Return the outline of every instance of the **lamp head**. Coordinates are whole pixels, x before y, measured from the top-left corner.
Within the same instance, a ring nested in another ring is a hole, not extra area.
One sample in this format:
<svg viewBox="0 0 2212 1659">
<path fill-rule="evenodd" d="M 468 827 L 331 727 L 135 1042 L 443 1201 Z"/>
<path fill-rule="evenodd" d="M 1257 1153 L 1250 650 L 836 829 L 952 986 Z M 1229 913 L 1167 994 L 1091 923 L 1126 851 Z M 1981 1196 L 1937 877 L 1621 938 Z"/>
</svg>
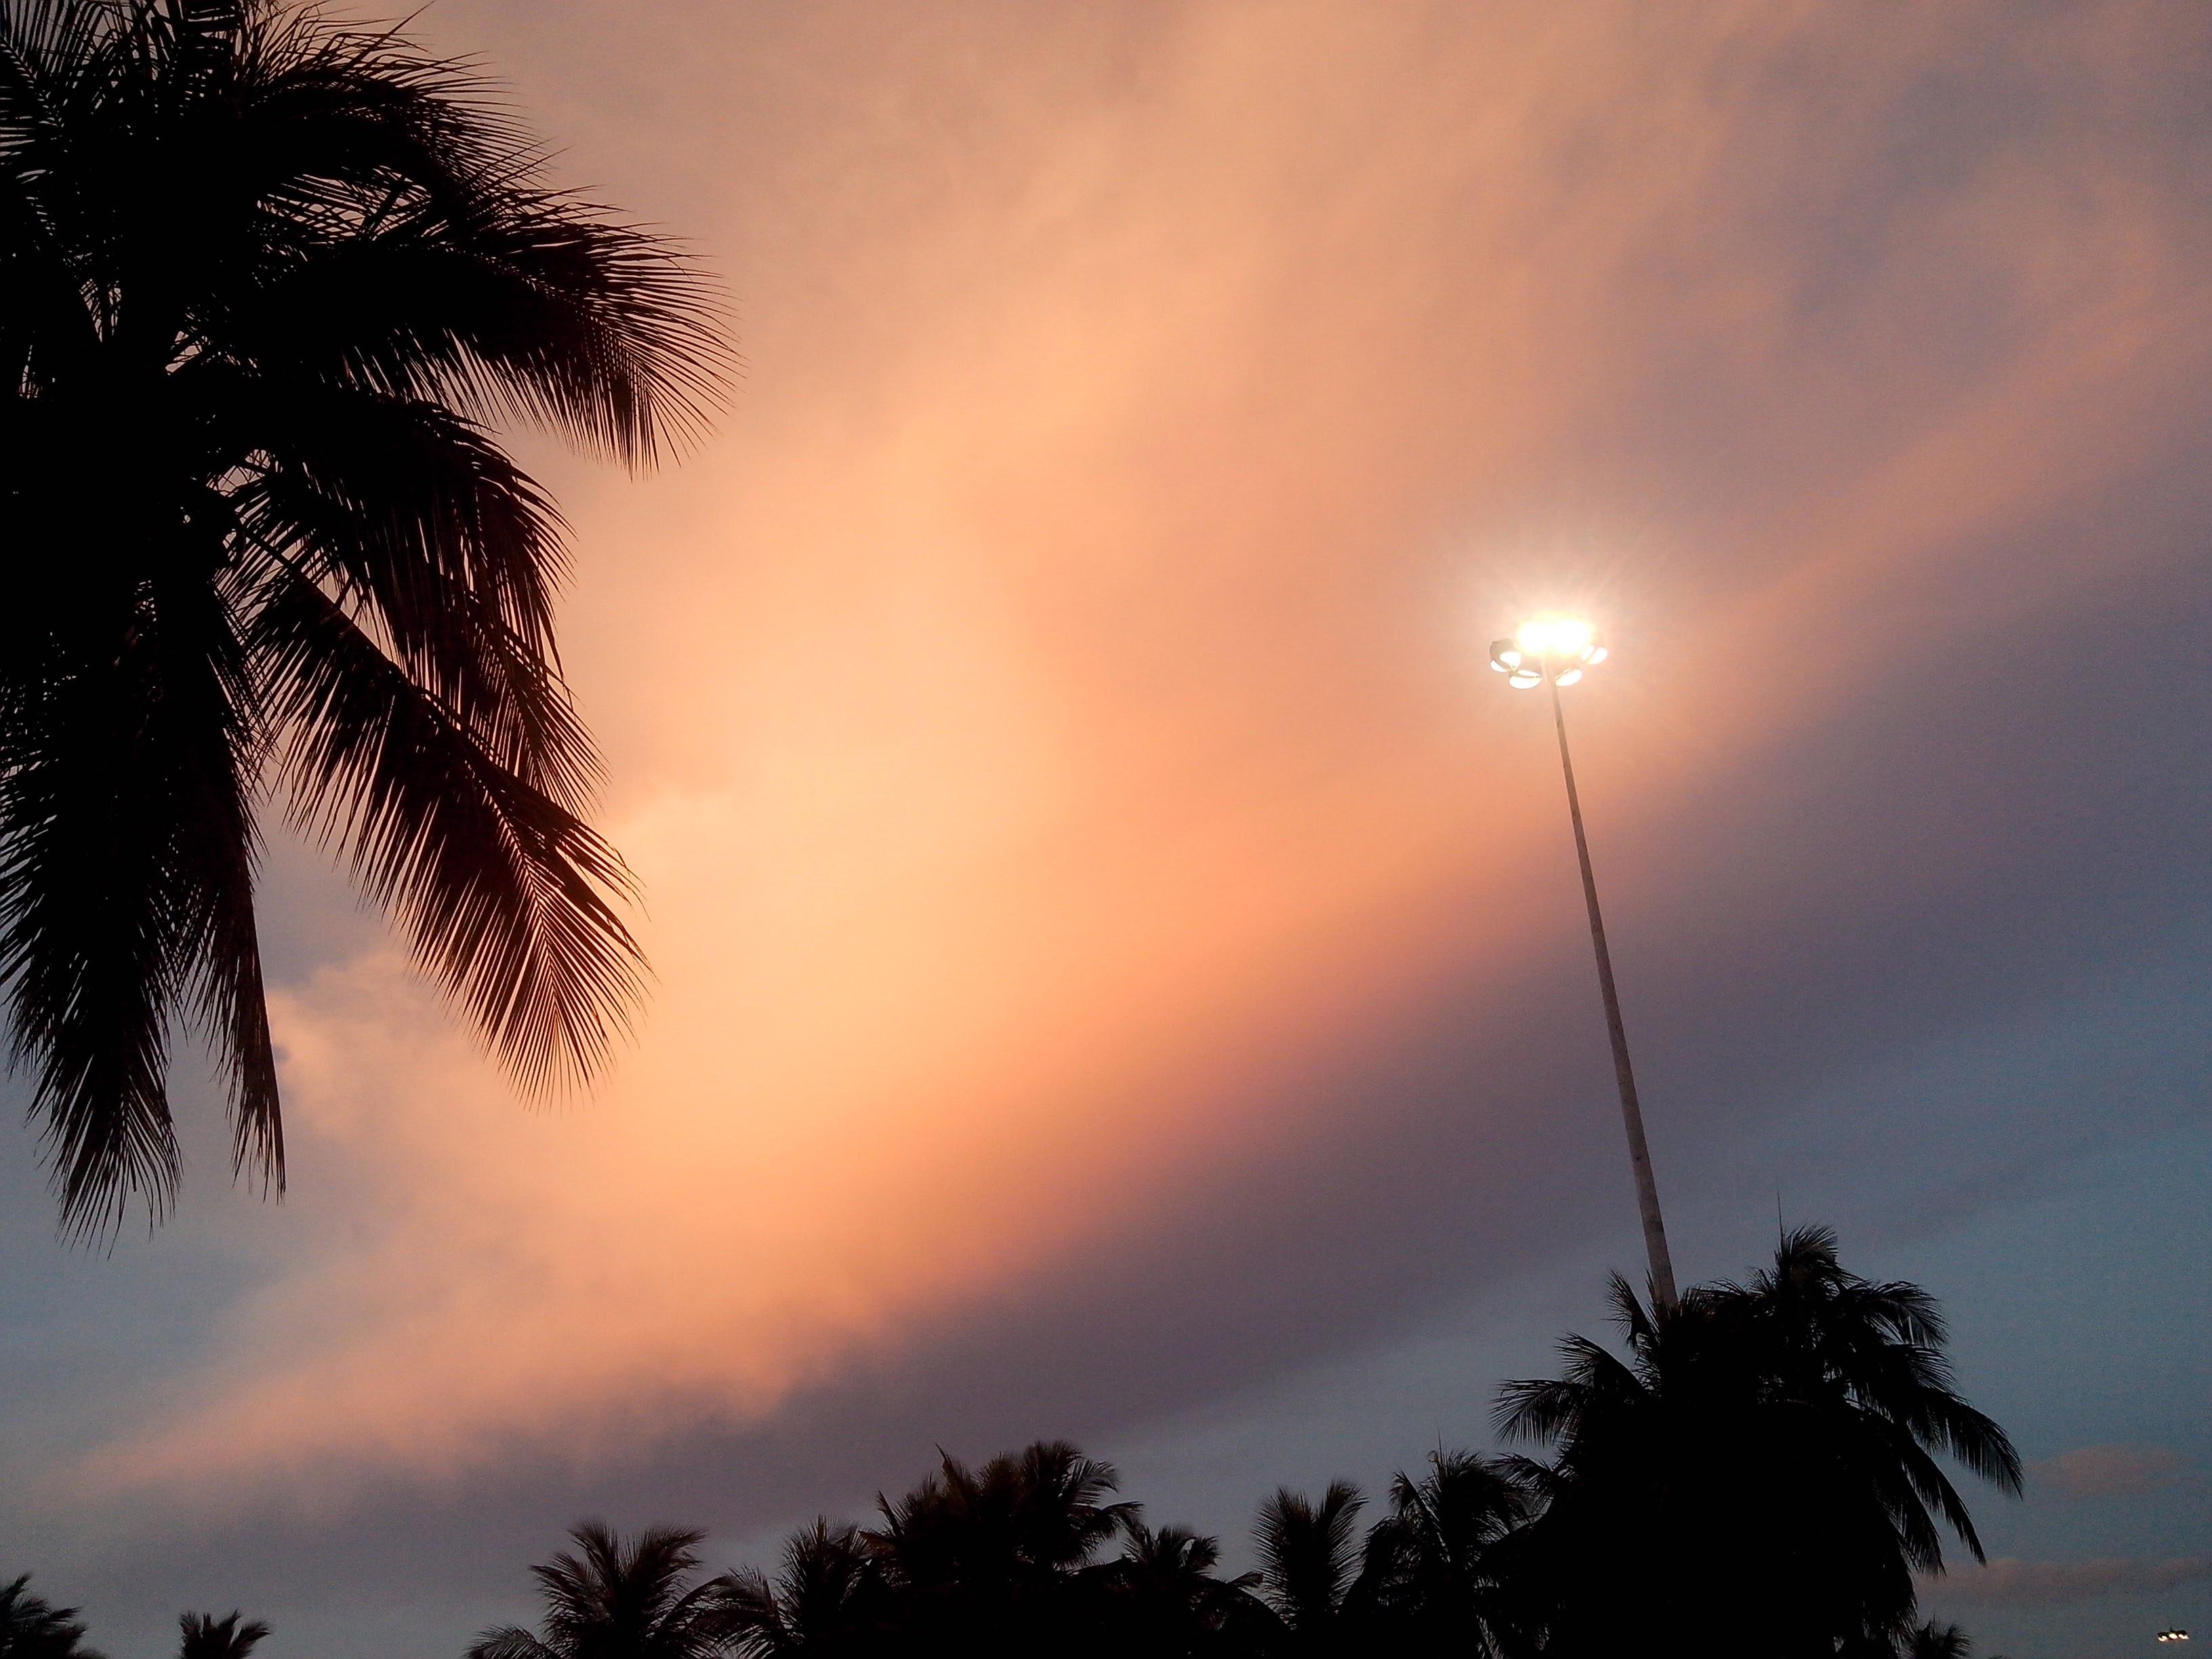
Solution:
<svg viewBox="0 0 2212 1659">
<path fill-rule="evenodd" d="M 1547 616 L 1524 622 L 1512 636 L 1492 641 L 1490 663 L 1493 670 L 1507 674 L 1514 689 L 1532 689 L 1549 679 L 1563 688 L 1580 681 L 1586 669 L 1604 661 L 1607 649 L 1596 643 L 1595 631 L 1587 621 L 1562 616 Z"/>
</svg>

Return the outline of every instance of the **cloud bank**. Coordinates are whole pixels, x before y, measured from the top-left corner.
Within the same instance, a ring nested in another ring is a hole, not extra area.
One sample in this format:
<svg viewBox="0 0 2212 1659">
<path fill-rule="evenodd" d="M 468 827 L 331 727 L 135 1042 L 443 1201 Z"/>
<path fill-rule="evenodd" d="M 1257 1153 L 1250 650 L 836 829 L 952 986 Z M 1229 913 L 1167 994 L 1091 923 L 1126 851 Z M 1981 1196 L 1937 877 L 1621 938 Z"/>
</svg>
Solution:
<svg viewBox="0 0 2212 1659">
<path fill-rule="evenodd" d="M 610 729 L 614 830 L 647 880 L 659 991 L 641 1047 L 589 1108 L 525 1119 L 386 953 L 331 962 L 288 991 L 277 1012 L 300 1154 L 297 1246 L 227 1318 L 218 1354 L 75 1476 L 101 1485 L 284 1480 L 368 1463 L 444 1480 L 530 1444 L 590 1461 L 696 1415 L 754 1422 L 802 1387 L 1143 1229 L 1176 1193 L 1329 1138 L 1342 1098 L 1300 1098 L 1287 1080 L 1335 1064 L 1448 977 L 1472 1009 L 1502 1005 L 1516 961 L 1571 949 L 1552 812 L 1497 810 L 1547 783 L 1542 738 L 1480 673 L 1480 641 L 1539 600 L 1594 608 L 1626 644 L 1583 710 L 1613 834 L 1786 750 L 1887 663 L 2022 625 L 2164 550 L 2105 545 L 2022 562 L 2017 538 L 2128 469 L 2203 369 L 2174 339 L 2204 313 L 2202 221 L 2172 210 L 2185 174 L 2142 95 L 2156 12 L 2120 38 L 2084 14 L 1984 30 L 1973 13 L 1912 14 L 1873 39 L 1787 7 L 1659 20 L 1644 10 L 1291 9 L 1057 17 L 994 41 L 978 21 L 756 13 L 732 28 L 768 66 L 848 50 L 847 127 L 823 121 L 817 89 L 775 83 L 746 114 L 684 106 L 684 137 L 763 175 L 730 202 L 749 322 L 747 401 L 722 443 L 679 483 L 640 498 L 586 483 L 571 632 L 584 691 Z M 1511 1094 L 1477 1083 L 1467 1103 L 1481 1137 L 1508 1133 Z M 1718 699 L 1684 664 L 1715 664 L 1760 696 Z M 1500 1170 L 1542 1166 L 1547 1152 L 1501 1147 Z"/>
<path fill-rule="evenodd" d="M 2031 1561 L 2011 1558 L 1993 1559 L 1984 1567 L 1971 1567 L 1927 1587 L 1946 1601 L 2024 1607 L 2050 1607 L 2114 1595 L 2170 1590 L 2212 1578 L 2212 1557 L 2199 1556 L 2162 1559 L 2112 1558 L 2075 1561 Z"/>
<path fill-rule="evenodd" d="M 2186 771 L 2132 755 L 2188 741 L 2203 677 L 2155 676 L 2200 637 L 2212 230 L 2201 210 L 2212 22 L 2177 7 L 1901 10 L 1875 31 L 1828 7 L 569 7 L 562 17 L 479 0 L 422 21 L 506 67 L 596 189 L 703 240 L 738 292 L 749 378 L 722 438 L 684 471 L 640 484 L 547 464 L 579 530 L 565 646 L 612 773 L 607 826 L 644 878 L 657 990 L 636 1046 L 591 1102 L 526 1113 L 379 939 L 289 862 L 270 889 L 293 963 L 276 1011 L 295 1151 L 292 1198 L 195 1235 L 193 1316 L 67 1407 L 66 1450 L 23 1453 L 37 1526 L 112 1542 L 189 1517 L 285 1559 L 350 1515 L 392 1560 L 434 1532 L 441 1573 L 611 1489 L 769 1523 L 911 1463 L 914 1446 L 1161 1415 L 1387 1333 L 1630 1227 L 1547 730 L 1482 666 L 1486 640 L 1530 608 L 1589 609 L 1617 648 L 1570 709 L 1668 1194 L 1765 1210 L 1778 1174 L 1744 1167 L 1793 1105 L 1845 1097 L 1877 1061 L 2063 997 L 2112 958 L 2172 947 L 2207 831 Z M 1966 1123 L 1844 1103 L 1823 1117 L 1826 1162 L 1977 1200 L 2119 1125 L 2013 1109 Z M 1989 1584 L 2061 1582 L 2014 1562 Z"/>
</svg>

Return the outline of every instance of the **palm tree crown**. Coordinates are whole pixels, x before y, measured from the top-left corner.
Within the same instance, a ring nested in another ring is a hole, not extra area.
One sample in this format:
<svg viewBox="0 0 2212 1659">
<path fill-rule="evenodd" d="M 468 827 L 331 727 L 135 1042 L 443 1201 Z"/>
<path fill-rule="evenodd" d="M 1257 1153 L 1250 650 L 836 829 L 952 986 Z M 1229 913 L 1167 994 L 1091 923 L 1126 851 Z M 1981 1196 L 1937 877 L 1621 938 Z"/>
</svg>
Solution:
<svg viewBox="0 0 2212 1659">
<path fill-rule="evenodd" d="M 1502 1570 L 1510 1553 L 1502 1547 L 1531 1514 L 1532 1504 L 1525 1477 L 1512 1461 L 1438 1450 L 1422 1479 L 1399 1473 L 1391 1489 L 1391 1511 L 1371 1532 L 1365 1553 L 1380 1620 L 1395 1638 L 1396 1650 L 1409 1655 L 1451 1653 L 1468 1659 L 1486 1659 L 1506 1650 L 1518 1627 L 1513 1587 Z"/>
<path fill-rule="evenodd" d="M 270 1627 L 261 1620 L 243 1620 L 241 1613 L 234 1610 L 222 1619 L 188 1612 L 180 1615 L 179 1659 L 246 1659 L 270 1632 Z"/>
<path fill-rule="evenodd" d="M 135 1197 L 164 1214 L 179 1171 L 166 1083 L 170 1026 L 180 1018 L 207 1030 L 230 1085 L 236 1165 L 281 1188 L 284 1146 L 253 910 L 258 804 L 276 786 L 298 825 L 331 842 L 526 1086 L 554 1086 L 588 1074 L 622 1026 L 641 966 L 617 910 L 629 881 L 617 854 L 582 821 L 597 763 L 562 681 L 551 622 L 565 530 L 551 502 L 490 436 L 492 423 L 521 417 L 633 465 L 697 433 L 726 363 L 707 287 L 667 244 L 551 188 L 538 148 L 469 73 L 398 38 L 261 0 L 0 0 L 0 500 L 29 590 L 0 606 L 0 972 L 11 1003 L 14 1059 L 31 1072 L 66 1229 L 108 1227 Z"/>
<path fill-rule="evenodd" d="M 1363 1554 L 1356 1522 L 1365 1501 L 1358 1488 L 1347 1481 L 1333 1481 L 1317 1502 L 1289 1488 L 1280 1488 L 1263 1502 L 1254 1526 L 1260 1595 L 1277 1616 L 1289 1651 L 1316 1654 L 1339 1650 L 1364 1610 L 1372 1581 L 1363 1571 Z"/>
<path fill-rule="evenodd" d="M 705 1659 L 721 1647 L 726 1632 L 720 1609 L 721 1581 L 686 1582 L 700 1564 L 696 1547 L 704 1534 L 696 1530 L 651 1528 L 627 1543 L 601 1522 L 586 1522 L 570 1532 L 581 1553 L 563 1553 L 532 1569 L 545 1606 L 539 1634 L 511 1626 L 483 1631 L 467 1650 L 467 1659 Z"/>
<path fill-rule="evenodd" d="M 819 1520 L 787 1541 L 780 1570 L 773 1579 L 757 1570 L 737 1570 L 720 1581 L 718 1617 L 730 1643 L 741 1659 L 788 1659 L 792 1656 L 813 1656 L 813 1659 L 860 1654 L 879 1642 L 888 1611 L 882 1579 L 858 1529 Z"/>
<path fill-rule="evenodd" d="M 1232 1652 L 1259 1644 L 1271 1615 L 1251 1592 L 1261 1581 L 1257 1571 L 1226 1580 L 1217 1573 L 1222 1554 L 1217 1540 L 1176 1525 L 1152 1528 L 1132 1513 L 1122 1522 L 1126 1540 L 1122 1555 L 1105 1567 L 1100 1577 L 1105 1594 L 1107 1650 L 1157 1655 L 1170 1659 L 1181 1656 Z"/>
<path fill-rule="evenodd" d="M 1947 1333 L 1931 1297 L 1914 1285 L 1870 1283 L 1839 1267 L 1832 1233 L 1811 1227 L 1784 1236 L 1771 1273 L 1695 1290 L 1660 1324 L 1617 1275 L 1612 1291 L 1631 1358 L 1578 1336 L 1566 1339 L 1560 1377 L 1506 1384 L 1498 1409 L 1504 1431 L 1554 1448 L 1553 1462 L 1526 1466 L 1545 1510 L 1517 1544 L 1559 1613 L 1553 1644 L 1565 1652 L 1650 1637 L 1655 1620 L 1696 1618 L 1685 1588 L 1726 1566 L 1767 1653 L 1832 1653 L 1838 1643 L 1887 1646 L 1905 1638 L 1917 1603 L 1912 1574 L 1942 1570 L 1941 1530 L 1948 1528 L 1978 1559 L 1982 1547 L 1963 1500 L 1936 1459 L 1943 1453 L 2008 1494 L 2020 1491 L 2020 1460 L 2002 1429 L 1959 1396 L 1943 1347 Z M 1574 1583 L 1596 1559 L 1619 1563 L 1619 1594 L 1594 1598 Z"/>
<path fill-rule="evenodd" d="M 942 1455 L 938 1470 L 896 1502 L 878 1498 L 882 1525 L 865 1534 L 868 1546 L 896 1583 L 912 1590 L 1043 1588 L 1085 1565 L 1112 1537 L 1130 1507 L 1109 1502 L 1118 1480 L 1112 1465 L 1085 1456 L 1066 1442 L 1034 1443 L 1022 1452 L 994 1457 L 977 1468 Z"/>
<path fill-rule="evenodd" d="M 82 1644 L 87 1630 L 74 1607 L 57 1607 L 27 1589 L 30 1576 L 26 1573 L 0 1586 L 0 1659 L 104 1659 L 96 1650 Z"/>
</svg>

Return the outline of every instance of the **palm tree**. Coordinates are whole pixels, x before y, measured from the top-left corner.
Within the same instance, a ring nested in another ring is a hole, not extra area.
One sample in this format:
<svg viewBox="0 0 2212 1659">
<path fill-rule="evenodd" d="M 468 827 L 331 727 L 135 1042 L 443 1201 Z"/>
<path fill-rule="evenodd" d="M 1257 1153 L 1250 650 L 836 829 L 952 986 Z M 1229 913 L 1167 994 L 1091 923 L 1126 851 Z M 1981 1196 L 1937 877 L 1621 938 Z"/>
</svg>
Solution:
<svg viewBox="0 0 2212 1659">
<path fill-rule="evenodd" d="M 896 1503 L 878 1497 L 883 1524 L 862 1536 L 898 1602 L 901 1629 L 914 1641 L 963 1643 L 970 1652 L 1028 1651 L 1042 1641 L 1067 1652 L 1079 1607 L 1094 1607 L 1103 1584 L 1090 1570 L 1098 1552 L 1135 1514 L 1134 1506 L 1110 1501 L 1119 1480 L 1111 1464 L 1086 1457 L 1066 1442 L 1050 1442 L 994 1458 L 975 1469 L 941 1453 L 939 1469 Z"/>
<path fill-rule="evenodd" d="M 744 1659 L 792 1659 L 798 1655 L 825 1659 L 862 1653 L 880 1644 L 890 1617 L 886 1589 L 858 1529 L 819 1520 L 786 1542 L 781 1570 L 773 1581 L 756 1569 L 734 1571 L 721 1580 L 718 1619 L 735 1652 Z"/>
<path fill-rule="evenodd" d="M 1929 1621 L 1913 1627 L 1902 1648 L 1902 1659 L 1970 1659 L 1973 1644 L 1963 1629 L 1955 1624 Z"/>
<path fill-rule="evenodd" d="M 591 1073 L 623 1025 L 642 964 L 617 908 L 630 888 L 624 865 L 583 819 L 597 764 L 562 679 L 552 628 L 565 530 L 551 501 L 493 439 L 492 426 L 518 417 L 635 466 L 700 432 L 726 365 L 707 285 L 667 243 L 552 188 L 538 148 L 465 66 L 428 57 L 390 30 L 355 28 L 270 0 L 0 0 L 0 495 L 19 584 L 0 611 L 0 974 L 10 1001 L 14 1059 L 30 1071 L 65 1231 L 105 1230 L 137 1199 L 157 1221 L 173 1200 L 179 1162 L 166 1084 L 172 1024 L 203 1029 L 229 1084 L 235 1167 L 281 1190 L 284 1141 L 252 903 L 264 792 L 282 791 L 293 823 L 331 845 L 525 1087 L 556 1087 Z"/>
<path fill-rule="evenodd" d="M 0 1587 L 0 1659 L 104 1659 L 98 1651 L 81 1644 L 87 1630 L 75 1607 L 57 1607 L 27 1589 L 29 1577 L 27 1573 Z"/>
<path fill-rule="evenodd" d="M 1525 1479 L 1515 1461 L 1440 1451 L 1432 1455 L 1429 1472 L 1418 1480 L 1401 1471 L 1392 1484 L 1390 1514 L 1371 1533 L 1366 1553 L 1376 1577 L 1379 1620 L 1390 1634 L 1393 1651 L 1412 1656 L 1454 1654 L 1470 1659 L 1490 1659 L 1507 1649 L 1520 1618 L 1500 1547 L 1528 1517 L 1532 1505 Z"/>
<path fill-rule="evenodd" d="M 1905 1637 L 1917 1603 L 1912 1574 L 1942 1571 L 1941 1529 L 1948 1528 L 1979 1559 L 1982 1547 L 1963 1500 L 1936 1458 L 1944 1453 L 2003 1492 L 2019 1492 L 2020 1460 L 2002 1431 L 1955 1392 L 1939 1310 L 1917 1285 L 1869 1283 L 1840 1267 L 1832 1232 L 1808 1227 L 1783 1238 L 1773 1270 L 1747 1283 L 1699 1287 L 1661 1326 L 1616 1275 L 1612 1297 L 1631 1352 L 1627 1361 L 1583 1337 L 1566 1339 L 1561 1377 L 1506 1384 L 1498 1407 L 1503 1431 L 1553 1448 L 1553 1462 L 1527 1467 L 1544 1511 L 1514 1551 L 1550 1621 L 1550 1651 L 1570 1655 L 1659 1640 L 1710 1642 L 1697 1587 L 1724 1575 L 1740 1617 L 1766 1655 L 1833 1654 L 1838 1644 L 1887 1647 Z M 1602 1582 L 1589 1578 L 1590 1561 L 1609 1563 Z"/>
<path fill-rule="evenodd" d="M 1218 1540 L 1174 1525 L 1153 1529 L 1132 1514 L 1122 1522 L 1126 1540 L 1122 1555 L 1103 1570 L 1112 1598 L 1111 1650 L 1157 1656 L 1168 1659 L 1249 1649 L 1256 1644 L 1269 1619 L 1268 1610 L 1250 1594 L 1261 1579 L 1256 1572 L 1226 1580 L 1217 1574 L 1221 1555 Z"/>
<path fill-rule="evenodd" d="M 270 1627 L 262 1620 L 242 1620 L 242 1614 L 235 1610 L 220 1620 L 208 1615 L 186 1612 L 179 1618 L 181 1633 L 179 1659 L 246 1659 L 270 1632 Z"/>
<path fill-rule="evenodd" d="M 586 1521 L 570 1532 L 582 1555 L 562 1553 L 532 1570 L 546 1607 L 539 1635 L 514 1626 L 483 1631 L 467 1650 L 467 1659 L 708 1659 L 724 1643 L 720 1580 L 685 1583 L 700 1564 L 696 1547 L 704 1534 L 694 1530 L 653 1528 L 627 1543 L 602 1523 Z"/>
<path fill-rule="evenodd" d="M 1364 1623 L 1372 1612 L 1380 1573 L 1371 1571 L 1356 1525 L 1365 1499 L 1353 1484 L 1333 1481 L 1317 1503 L 1288 1488 L 1281 1488 L 1263 1502 L 1254 1526 L 1260 1593 L 1279 1622 L 1279 1649 L 1290 1654 L 1317 1655 L 1351 1651 Z"/>
</svg>

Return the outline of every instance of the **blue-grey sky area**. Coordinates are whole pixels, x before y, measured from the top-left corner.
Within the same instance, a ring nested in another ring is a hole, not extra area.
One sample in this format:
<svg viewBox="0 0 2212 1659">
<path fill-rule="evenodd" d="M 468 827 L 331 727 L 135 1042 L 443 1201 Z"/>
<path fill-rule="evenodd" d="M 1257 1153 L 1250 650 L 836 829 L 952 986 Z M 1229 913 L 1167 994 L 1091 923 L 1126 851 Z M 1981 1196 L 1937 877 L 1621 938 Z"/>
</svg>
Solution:
<svg viewBox="0 0 2212 1659">
<path fill-rule="evenodd" d="M 1974 1499 L 1991 1566 L 1960 1559 L 1927 1604 L 2013 1659 L 2120 1659 L 2175 1622 L 2212 1633 L 2212 12 L 2184 6 L 806 6 L 443 0 L 413 26 L 437 50 L 478 54 L 559 149 L 559 176 L 690 239 L 726 281 L 746 369 L 715 436 L 677 469 L 631 479 L 522 439 L 575 524 L 568 662 L 610 763 L 604 821 L 643 876 L 656 991 L 636 1042 L 592 1099 L 535 1109 L 516 1100 L 313 852 L 272 836 L 263 892 L 295 1162 L 282 1206 L 228 1184 L 221 1112 L 181 1044 L 187 1176 L 176 1218 L 92 1251 L 59 1243 L 20 1081 L 0 1087 L 0 1571 L 82 1608 L 113 1659 L 164 1654 L 185 1607 L 267 1618 L 274 1657 L 456 1659 L 473 1630 L 531 1613 L 526 1571 L 578 1517 L 705 1525 L 715 1562 L 757 1561 L 817 1511 L 857 1518 L 931 1462 L 1063 1436 L 1115 1461 L 1148 1511 L 1221 1534 L 1234 1560 L 1263 1494 L 1347 1475 L 1373 1492 L 1440 1445 L 1486 1447 L 1497 1382 L 1543 1372 L 1560 1334 L 1602 1328 L 1604 1275 L 1640 1249 L 1547 713 L 1482 668 L 1486 642 L 1533 608 L 1587 610 L 1614 653 L 1566 702 L 1678 1270 L 1696 1280 L 1751 1272 L 1783 1223 L 1828 1222 L 1859 1272 L 1924 1283 L 1950 1311 L 1960 1382 L 2031 1461 L 2027 1500 Z"/>
</svg>

